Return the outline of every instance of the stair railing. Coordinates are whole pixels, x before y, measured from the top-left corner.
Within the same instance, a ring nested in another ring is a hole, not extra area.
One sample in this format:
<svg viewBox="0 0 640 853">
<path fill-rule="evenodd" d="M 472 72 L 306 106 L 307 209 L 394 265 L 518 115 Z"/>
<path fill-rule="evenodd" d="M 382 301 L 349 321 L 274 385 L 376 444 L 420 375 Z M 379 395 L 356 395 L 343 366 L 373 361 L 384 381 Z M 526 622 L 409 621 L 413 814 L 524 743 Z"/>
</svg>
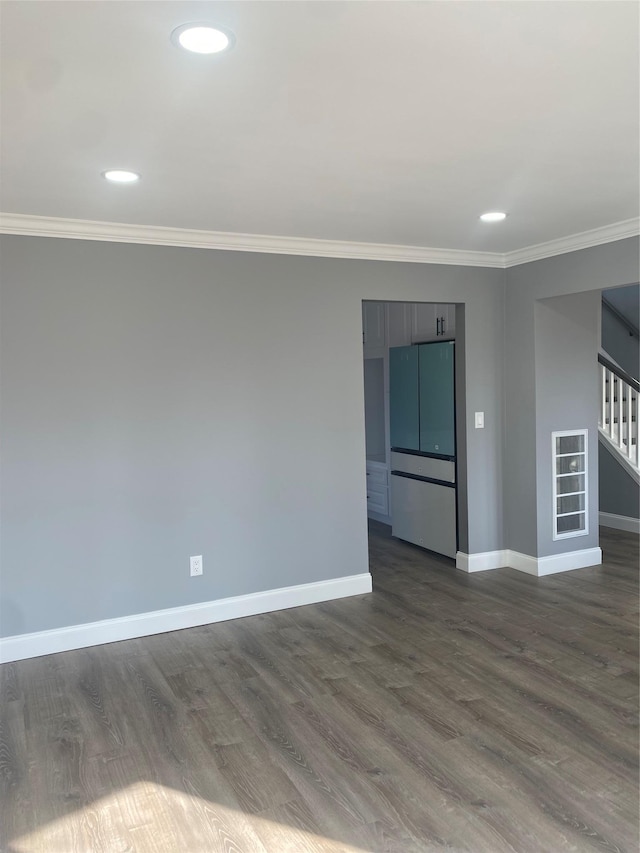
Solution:
<svg viewBox="0 0 640 853">
<path fill-rule="evenodd" d="M 599 429 L 625 458 L 637 469 L 639 465 L 638 450 L 638 399 L 640 392 L 640 383 L 621 368 L 600 353 L 597 358 L 600 366 L 601 390 L 601 406 L 599 420 Z"/>
</svg>

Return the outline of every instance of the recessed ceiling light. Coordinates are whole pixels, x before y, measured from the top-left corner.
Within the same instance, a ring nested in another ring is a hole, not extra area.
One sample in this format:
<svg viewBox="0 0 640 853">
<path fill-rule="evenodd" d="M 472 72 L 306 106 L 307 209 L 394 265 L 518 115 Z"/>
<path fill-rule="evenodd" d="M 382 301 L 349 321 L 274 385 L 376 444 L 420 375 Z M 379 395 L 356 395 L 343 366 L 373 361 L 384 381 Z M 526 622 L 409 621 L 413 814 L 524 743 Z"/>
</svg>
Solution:
<svg viewBox="0 0 640 853">
<path fill-rule="evenodd" d="M 495 212 L 488 212 L 481 215 L 480 219 L 485 222 L 496 222 L 504 220 L 506 218 L 507 214 L 503 212 L 493 211 Z"/>
<path fill-rule="evenodd" d="M 102 173 L 103 177 L 111 182 L 122 183 L 131 183 L 136 182 L 140 179 L 140 175 L 135 172 L 127 170 L 108 170 Z"/>
<path fill-rule="evenodd" d="M 231 31 L 217 25 L 203 22 L 185 24 L 175 29 L 171 35 L 171 40 L 174 45 L 191 52 L 202 54 L 212 54 L 221 52 L 232 47 L 235 42 L 235 37 Z"/>
</svg>

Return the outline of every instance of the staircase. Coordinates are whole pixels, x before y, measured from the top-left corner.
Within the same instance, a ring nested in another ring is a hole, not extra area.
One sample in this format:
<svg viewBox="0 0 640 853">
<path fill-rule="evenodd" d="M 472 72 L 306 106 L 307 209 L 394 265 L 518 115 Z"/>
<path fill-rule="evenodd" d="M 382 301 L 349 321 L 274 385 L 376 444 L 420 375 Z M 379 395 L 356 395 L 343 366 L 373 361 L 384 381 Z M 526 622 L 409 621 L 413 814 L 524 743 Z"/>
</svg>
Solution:
<svg viewBox="0 0 640 853">
<path fill-rule="evenodd" d="M 640 472 L 638 446 L 638 399 L 640 392 L 640 383 L 604 355 L 599 353 L 598 358 L 600 370 L 601 394 L 601 404 L 599 420 L 599 431 L 600 439 L 615 456 L 636 482 L 640 485 Z"/>
</svg>

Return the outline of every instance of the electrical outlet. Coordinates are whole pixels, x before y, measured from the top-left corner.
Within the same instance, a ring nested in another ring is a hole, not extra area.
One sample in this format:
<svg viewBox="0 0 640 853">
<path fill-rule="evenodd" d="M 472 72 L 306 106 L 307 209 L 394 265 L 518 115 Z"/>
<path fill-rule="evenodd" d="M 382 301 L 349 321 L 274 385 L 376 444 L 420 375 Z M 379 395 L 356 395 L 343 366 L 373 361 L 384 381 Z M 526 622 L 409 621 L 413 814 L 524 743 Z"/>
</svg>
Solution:
<svg viewBox="0 0 640 853">
<path fill-rule="evenodd" d="M 202 555 L 197 556 L 190 556 L 190 577 L 199 576 L 203 574 L 203 559 Z"/>
</svg>

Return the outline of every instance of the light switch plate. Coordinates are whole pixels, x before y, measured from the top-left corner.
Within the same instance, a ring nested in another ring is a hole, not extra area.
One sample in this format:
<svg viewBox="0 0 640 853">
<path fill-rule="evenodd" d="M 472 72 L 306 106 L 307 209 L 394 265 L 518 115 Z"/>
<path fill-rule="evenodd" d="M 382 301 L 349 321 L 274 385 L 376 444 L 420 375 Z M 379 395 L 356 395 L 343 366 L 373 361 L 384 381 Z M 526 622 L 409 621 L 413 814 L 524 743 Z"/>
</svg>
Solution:
<svg viewBox="0 0 640 853">
<path fill-rule="evenodd" d="M 484 428 L 484 412 L 475 412 L 475 428 L 478 429 Z"/>
</svg>

